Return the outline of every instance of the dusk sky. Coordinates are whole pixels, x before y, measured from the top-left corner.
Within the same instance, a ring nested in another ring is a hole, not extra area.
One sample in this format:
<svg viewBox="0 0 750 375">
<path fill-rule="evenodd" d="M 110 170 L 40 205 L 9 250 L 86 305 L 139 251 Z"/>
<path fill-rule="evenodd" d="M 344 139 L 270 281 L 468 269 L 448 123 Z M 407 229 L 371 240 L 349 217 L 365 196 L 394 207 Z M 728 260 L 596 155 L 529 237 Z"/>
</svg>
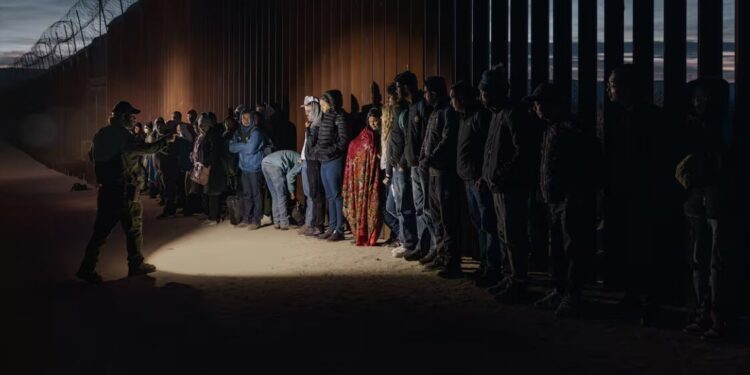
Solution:
<svg viewBox="0 0 750 375">
<path fill-rule="evenodd" d="M 46 28 L 59 19 L 75 4 L 76 0 L 0 0 L 0 66 L 12 64 L 17 57 L 30 50 L 39 37 Z M 734 42 L 734 0 L 716 0 L 724 2 L 725 16 L 724 28 L 726 42 Z M 688 40 L 696 41 L 697 13 L 697 0 L 688 0 Z M 663 0 L 655 0 L 655 40 L 663 40 Z M 626 39 L 632 39 L 632 0 L 626 0 L 625 29 Z M 600 39 L 603 39 L 603 0 L 599 0 L 600 12 Z M 578 37 L 576 27 L 577 21 L 574 17 L 573 24 L 574 37 Z M 574 0 L 574 14 L 575 16 L 578 1 Z"/>
</svg>

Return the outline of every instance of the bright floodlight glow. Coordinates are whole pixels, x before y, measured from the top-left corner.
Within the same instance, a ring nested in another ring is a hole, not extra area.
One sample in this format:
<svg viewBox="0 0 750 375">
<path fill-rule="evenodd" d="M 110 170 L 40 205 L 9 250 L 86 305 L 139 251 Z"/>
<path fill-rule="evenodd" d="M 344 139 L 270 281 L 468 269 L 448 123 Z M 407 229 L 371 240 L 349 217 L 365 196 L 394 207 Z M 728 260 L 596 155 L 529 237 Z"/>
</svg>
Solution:
<svg viewBox="0 0 750 375">
<path fill-rule="evenodd" d="M 347 240 L 333 243 L 298 235 L 294 230 L 280 231 L 267 226 L 255 231 L 237 228 L 226 223 L 216 227 L 207 227 L 196 229 L 162 246 L 149 256 L 147 261 L 156 265 L 158 270 L 179 274 L 205 276 L 259 277 L 319 276 L 332 275 L 342 276 L 355 275 L 392 274 L 394 270 L 403 268 L 408 269 L 415 267 L 412 263 L 393 258 L 390 253 L 390 248 L 376 247 L 356 247 Z"/>
</svg>

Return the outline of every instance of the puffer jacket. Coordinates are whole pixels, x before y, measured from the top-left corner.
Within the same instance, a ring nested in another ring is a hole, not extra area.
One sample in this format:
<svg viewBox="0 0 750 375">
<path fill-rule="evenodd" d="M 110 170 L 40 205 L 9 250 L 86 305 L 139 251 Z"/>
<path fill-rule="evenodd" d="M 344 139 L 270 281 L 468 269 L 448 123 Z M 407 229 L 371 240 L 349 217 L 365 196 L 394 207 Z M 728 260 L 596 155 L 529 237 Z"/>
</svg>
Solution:
<svg viewBox="0 0 750 375">
<path fill-rule="evenodd" d="M 311 127 L 311 134 L 308 145 L 311 149 L 314 159 L 323 162 L 337 159 L 345 156 L 349 139 L 348 138 L 348 126 L 346 118 L 346 113 L 341 109 L 342 99 L 338 91 L 333 90 L 325 93 L 324 97 L 333 102 L 333 107 L 328 112 L 324 113 L 319 126 Z"/>
<path fill-rule="evenodd" d="M 264 151 L 265 144 L 263 134 L 256 126 L 251 124 L 250 126 L 241 126 L 235 131 L 231 141 L 229 143 L 229 151 L 239 155 L 239 168 L 245 172 L 261 172 L 261 163 L 264 156 Z"/>
</svg>

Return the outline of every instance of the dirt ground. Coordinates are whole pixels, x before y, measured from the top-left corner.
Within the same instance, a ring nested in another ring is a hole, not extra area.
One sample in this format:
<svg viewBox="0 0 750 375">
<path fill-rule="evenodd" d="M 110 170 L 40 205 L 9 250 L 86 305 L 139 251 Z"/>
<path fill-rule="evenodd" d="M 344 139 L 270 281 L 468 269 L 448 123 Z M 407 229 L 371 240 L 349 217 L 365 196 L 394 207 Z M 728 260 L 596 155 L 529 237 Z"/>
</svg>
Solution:
<svg viewBox="0 0 750 375">
<path fill-rule="evenodd" d="M 392 258 L 387 248 L 358 248 L 346 242 L 331 244 L 266 227 L 253 232 L 224 225 L 203 228 L 195 217 L 156 221 L 159 208 L 154 200 L 145 199 L 145 255 L 160 269 L 150 277 L 126 278 L 124 239 L 118 227 L 102 255 L 99 269 L 107 282 L 98 286 L 86 285 L 73 278 L 95 215 L 95 191 L 69 192 L 76 179 L 54 172 L 5 144 L 0 144 L 0 223 L 3 235 L 3 325 L 2 374 L 253 374 L 279 373 L 364 374 L 468 373 L 647 374 L 750 374 L 750 347 L 747 340 L 716 345 L 680 333 L 681 318 L 665 317 L 664 328 L 640 328 L 634 315 L 617 313 L 612 300 L 599 295 L 583 319 L 557 321 L 549 312 L 536 311 L 528 305 L 499 306 L 486 291 L 475 288 L 468 280 L 445 281 L 410 263 Z"/>
</svg>

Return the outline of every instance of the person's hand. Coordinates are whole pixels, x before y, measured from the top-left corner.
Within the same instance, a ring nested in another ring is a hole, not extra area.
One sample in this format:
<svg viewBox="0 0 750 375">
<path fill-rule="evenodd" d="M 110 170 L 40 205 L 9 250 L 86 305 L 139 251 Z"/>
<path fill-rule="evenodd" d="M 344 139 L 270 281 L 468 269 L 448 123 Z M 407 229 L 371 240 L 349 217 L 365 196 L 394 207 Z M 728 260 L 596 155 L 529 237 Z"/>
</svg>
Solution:
<svg viewBox="0 0 750 375">
<path fill-rule="evenodd" d="M 391 177 L 387 176 L 383 179 L 382 183 L 387 186 L 390 184 L 390 178 Z"/>
<path fill-rule="evenodd" d="M 290 193 L 290 198 L 292 201 L 296 200 L 296 198 L 295 193 Z"/>
<path fill-rule="evenodd" d="M 475 187 L 479 189 L 480 187 L 481 189 L 482 183 L 482 179 L 480 178 L 474 181 L 474 183 Z"/>
<path fill-rule="evenodd" d="M 175 131 L 174 133 L 170 133 L 167 137 L 167 142 L 169 143 L 173 143 L 177 139 L 178 135 Z"/>
<path fill-rule="evenodd" d="M 311 124 L 311 123 L 310 121 L 306 121 L 305 123 L 305 127 L 308 128 L 310 128 Z"/>
</svg>

